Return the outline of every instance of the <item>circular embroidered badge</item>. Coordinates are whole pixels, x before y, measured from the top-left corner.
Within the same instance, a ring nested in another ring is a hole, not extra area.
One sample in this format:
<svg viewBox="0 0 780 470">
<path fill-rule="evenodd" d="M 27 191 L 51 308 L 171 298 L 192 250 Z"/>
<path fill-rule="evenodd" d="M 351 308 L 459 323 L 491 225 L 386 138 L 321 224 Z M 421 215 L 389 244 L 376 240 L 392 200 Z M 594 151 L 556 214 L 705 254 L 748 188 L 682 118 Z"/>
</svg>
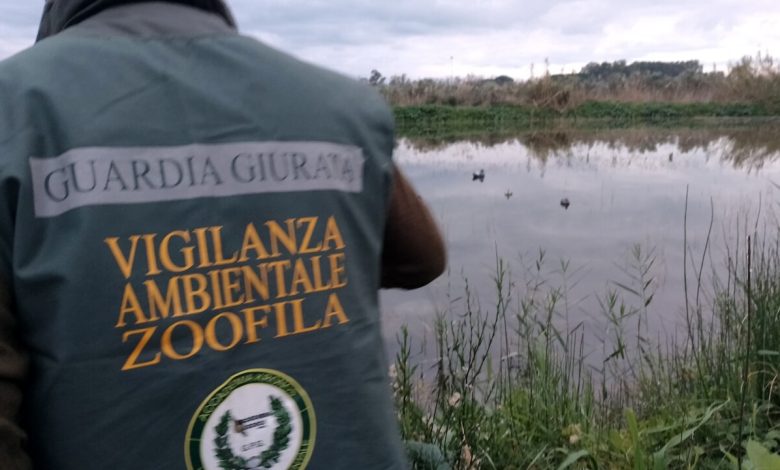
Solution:
<svg viewBox="0 0 780 470">
<path fill-rule="evenodd" d="M 236 374 L 207 397 L 194 415 L 188 429 L 185 442 L 185 457 L 188 470 L 205 470 L 304 469 L 308 463 L 314 447 L 316 432 L 316 419 L 309 397 L 300 385 L 292 378 L 280 372 L 266 369 L 253 369 Z"/>
</svg>

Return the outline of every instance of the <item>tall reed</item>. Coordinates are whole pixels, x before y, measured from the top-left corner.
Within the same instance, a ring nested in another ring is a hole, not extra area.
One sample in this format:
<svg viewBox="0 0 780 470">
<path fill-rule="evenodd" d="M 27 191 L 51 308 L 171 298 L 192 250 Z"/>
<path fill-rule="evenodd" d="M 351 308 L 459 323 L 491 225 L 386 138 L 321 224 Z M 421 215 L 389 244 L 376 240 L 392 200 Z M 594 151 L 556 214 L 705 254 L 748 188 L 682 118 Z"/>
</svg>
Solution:
<svg viewBox="0 0 780 470">
<path fill-rule="evenodd" d="M 655 469 L 668 468 L 755 468 L 780 447 L 780 227 L 752 225 L 743 220 L 726 251 L 725 267 L 720 269 L 708 240 L 699 254 L 686 245 L 685 304 L 679 309 L 682 329 L 663 336 L 649 324 L 663 313 L 654 308 L 656 257 L 654 251 L 637 245 L 631 249 L 623 275 L 602 294 L 594 295 L 600 308 L 590 316 L 600 320 L 602 334 L 596 338 L 602 346 L 594 352 L 593 333 L 586 326 L 570 288 L 576 281 L 576 272 L 566 261 L 551 265 L 544 250 L 514 274 L 511 264 L 497 257 L 492 277 L 494 289 L 490 302 L 482 302 L 465 281 L 462 295 L 454 298 L 435 320 L 433 366 L 423 366 L 412 335 L 402 329 L 392 378 L 403 435 L 407 440 L 433 444 L 452 468 L 538 469 L 557 468 Z M 416 468 L 426 468 L 426 462 L 416 459 Z"/>
<path fill-rule="evenodd" d="M 661 75 L 651 72 L 617 73 L 595 76 L 583 73 L 554 75 L 546 73 L 541 77 L 515 81 L 503 76 L 496 79 L 486 79 L 478 77 L 412 80 L 403 75 L 380 80 L 370 80 L 392 105 L 401 107 L 431 105 L 458 106 L 487 106 L 508 105 L 567 111 L 589 102 L 644 103 L 759 103 L 777 111 L 780 107 L 780 68 L 772 56 L 759 54 L 754 57 L 745 57 L 732 65 L 727 73 L 719 72 L 689 71 L 676 75 Z"/>
</svg>

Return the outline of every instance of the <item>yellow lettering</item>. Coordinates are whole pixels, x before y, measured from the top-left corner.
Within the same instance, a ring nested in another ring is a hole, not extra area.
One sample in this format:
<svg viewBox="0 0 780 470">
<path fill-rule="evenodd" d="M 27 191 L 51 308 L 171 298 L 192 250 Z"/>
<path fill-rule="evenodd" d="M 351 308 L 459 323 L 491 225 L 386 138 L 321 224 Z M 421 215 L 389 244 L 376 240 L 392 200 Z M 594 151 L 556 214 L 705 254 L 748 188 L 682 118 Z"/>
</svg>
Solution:
<svg viewBox="0 0 780 470">
<path fill-rule="evenodd" d="M 157 260 L 155 250 L 154 241 L 157 234 L 147 234 L 143 236 L 145 244 L 147 259 L 148 269 L 147 276 L 150 276 L 162 273 L 157 264 Z"/>
<path fill-rule="evenodd" d="M 346 257 L 344 253 L 336 253 L 328 257 L 329 259 L 331 270 L 331 281 L 333 289 L 345 287 L 347 285 L 345 261 Z"/>
<path fill-rule="evenodd" d="M 182 284 L 184 288 L 184 294 L 186 306 L 186 314 L 189 315 L 200 313 L 207 310 L 211 304 L 211 299 L 207 291 L 208 284 L 205 276 L 200 274 L 182 275 Z M 200 306 L 196 306 L 196 299 L 200 299 Z"/>
<path fill-rule="evenodd" d="M 224 258 L 224 252 L 222 244 L 222 227 L 220 226 L 209 228 L 211 232 L 214 250 L 214 254 L 215 260 L 214 265 L 217 266 L 232 264 L 236 262 L 238 258 L 238 252 L 234 252 L 229 260 Z"/>
<path fill-rule="evenodd" d="M 315 291 L 319 292 L 330 289 L 332 288 L 331 283 L 324 284 L 323 282 L 321 266 L 321 256 L 312 256 L 311 259 L 312 271 L 315 289 Z"/>
<path fill-rule="evenodd" d="M 208 246 L 206 234 L 207 228 L 197 228 L 192 231 L 196 234 L 199 257 L 200 259 L 199 268 L 206 268 L 211 266 L 211 263 L 208 252 Z"/>
<path fill-rule="evenodd" d="M 178 281 L 180 277 L 173 277 L 168 281 L 167 292 L 164 298 L 157 284 L 154 280 L 148 280 L 144 282 L 146 288 L 150 314 L 150 321 L 155 321 L 159 320 L 158 314 L 164 318 L 168 318 L 170 313 L 173 312 L 173 316 L 181 316 L 184 314 L 182 310 L 180 293 Z"/>
<path fill-rule="evenodd" d="M 203 330 L 198 324 L 193 321 L 188 320 L 184 320 L 173 324 L 165 330 L 162 336 L 161 348 L 164 355 L 169 358 L 175 360 L 185 360 L 192 357 L 200 351 L 204 342 Z M 192 335 L 192 346 L 189 352 L 185 354 L 179 354 L 175 349 L 173 345 L 172 338 L 174 330 L 179 326 L 187 327 L 190 331 Z"/>
<path fill-rule="evenodd" d="M 294 226 L 294 219 L 288 219 L 285 221 L 287 228 L 287 233 L 282 229 L 276 221 L 267 221 L 265 224 L 269 231 L 272 253 L 274 257 L 280 256 L 281 254 L 279 247 L 280 242 L 286 249 L 289 254 L 294 255 L 297 253 L 296 233 Z"/>
<path fill-rule="evenodd" d="M 119 245 L 119 238 L 115 237 L 106 238 L 104 241 L 108 246 L 117 264 L 125 279 L 128 279 L 132 273 L 138 242 L 140 240 L 140 236 L 134 235 L 130 237 L 131 245 L 129 255 L 125 257 Z"/>
<path fill-rule="evenodd" d="M 249 251 L 254 251 L 256 260 L 265 259 L 270 257 L 264 245 L 261 240 L 254 224 L 249 223 L 246 227 L 242 244 L 241 252 L 239 260 L 245 262 L 249 261 Z"/>
<path fill-rule="evenodd" d="M 277 334 L 274 338 L 279 338 L 284 337 L 289 335 L 290 333 L 287 328 L 286 313 L 285 308 L 286 302 L 280 302 L 273 305 L 276 316 Z"/>
<path fill-rule="evenodd" d="M 268 268 L 274 270 L 276 275 L 276 280 L 277 294 L 276 298 L 282 298 L 288 296 L 284 275 L 285 269 L 289 269 L 291 266 L 291 262 L 288 260 L 284 260 L 280 261 L 267 263 Z"/>
<path fill-rule="evenodd" d="M 208 323 L 205 330 L 205 335 L 206 343 L 214 350 L 222 352 L 232 349 L 239 343 L 243 335 L 243 328 L 241 320 L 236 314 L 229 312 L 224 312 L 213 317 Z M 222 345 L 219 341 L 216 334 L 216 323 L 222 318 L 226 318 L 231 326 L 233 334 L 233 340 L 227 345 Z"/>
<path fill-rule="evenodd" d="M 334 217 L 330 216 L 327 221 L 325 234 L 323 240 L 323 246 L 322 251 L 330 250 L 330 243 L 334 244 L 335 249 L 344 249 L 346 245 L 343 240 L 341 233 Z"/>
<path fill-rule="evenodd" d="M 124 371 L 146 367 L 160 363 L 160 352 L 157 352 L 151 360 L 144 362 L 137 362 L 145 347 L 149 342 L 157 328 L 156 326 L 142 329 L 128 331 L 123 334 L 123 343 L 127 342 L 128 338 L 135 335 L 142 335 L 139 341 L 131 353 L 128 357 L 121 370 Z"/>
<path fill-rule="evenodd" d="M 349 320 L 345 313 L 341 303 L 338 297 L 335 293 L 331 293 L 329 296 L 328 302 L 322 326 L 323 329 L 331 327 L 331 320 L 335 317 L 340 325 L 347 324 Z"/>
<path fill-rule="evenodd" d="M 211 288 L 213 303 L 213 309 L 220 309 L 225 307 L 222 296 L 222 290 L 220 286 L 220 270 L 213 270 L 208 273 L 211 281 Z"/>
<path fill-rule="evenodd" d="M 146 316 L 143 311 L 131 284 L 127 283 L 125 287 L 121 305 L 120 308 L 119 318 L 116 327 L 119 328 L 127 326 L 126 317 L 130 313 L 135 316 L 135 324 L 143 324 L 150 321 Z"/>
<path fill-rule="evenodd" d="M 185 243 L 189 243 L 192 239 L 188 231 L 174 231 L 167 234 L 161 241 L 159 249 L 159 256 L 160 262 L 164 268 L 171 272 L 180 273 L 191 269 L 194 265 L 194 248 L 190 246 L 185 246 L 179 250 L 184 259 L 183 265 L 178 265 L 173 262 L 170 255 L 170 243 L 173 237 L 181 238 Z"/>
<path fill-rule="evenodd" d="M 268 273 L 266 264 L 260 264 L 258 267 L 259 276 L 250 266 L 244 266 L 241 268 L 245 284 L 244 289 L 247 303 L 255 302 L 255 298 L 252 292 L 256 292 L 260 298 L 267 301 L 270 297 L 268 281 Z"/>
<path fill-rule="evenodd" d="M 313 326 L 305 327 L 304 320 L 305 322 L 302 305 L 303 301 L 304 300 L 300 299 L 289 302 L 292 307 L 294 329 L 293 334 L 301 334 L 314 331 L 320 328 L 321 322 L 319 319 Z"/>
<path fill-rule="evenodd" d="M 244 302 L 244 294 L 236 298 L 235 295 L 240 289 L 240 283 L 237 279 L 232 279 L 231 275 L 241 275 L 241 268 L 228 268 L 221 271 L 222 286 L 224 290 L 224 306 L 228 308 L 240 305 Z"/>
<path fill-rule="evenodd" d="M 251 344 L 260 341 L 257 332 L 257 327 L 268 328 L 268 319 L 267 315 L 271 313 L 271 307 L 267 305 L 266 305 L 244 309 L 241 312 L 245 317 L 247 336 L 247 340 L 245 344 Z M 259 311 L 264 313 L 263 319 L 258 320 L 255 319 L 255 313 Z"/>
<path fill-rule="evenodd" d="M 299 286 L 302 286 L 304 293 L 312 293 L 314 290 L 303 260 L 299 258 L 295 262 L 290 291 L 290 295 L 297 295 L 299 292 Z"/>
<path fill-rule="evenodd" d="M 306 230 L 300 245 L 299 254 L 308 254 L 317 252 L 322 249 L 322 243 L 318 243 L 316 246 L 310 247 L 311 240 L 318 221 L 318 217 L 302 217 L 297 220 L 296 225 L 300 228 L 302 224 L 307 224 Z"/>
</svg>

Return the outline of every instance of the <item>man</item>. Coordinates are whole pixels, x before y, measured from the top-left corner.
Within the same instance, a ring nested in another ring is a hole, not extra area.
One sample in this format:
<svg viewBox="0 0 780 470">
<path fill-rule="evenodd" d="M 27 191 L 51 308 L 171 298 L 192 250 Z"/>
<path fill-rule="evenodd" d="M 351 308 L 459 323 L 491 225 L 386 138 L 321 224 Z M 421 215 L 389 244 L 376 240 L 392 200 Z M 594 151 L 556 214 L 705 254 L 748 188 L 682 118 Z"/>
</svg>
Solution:
<svg viewBox="0 0 780 470">
<path fill-rule="evenodd" d="M 444 270 L 444 246 L 427 210 L 391 161 L 393 142 L 391 114 L 370 88 L 296 60 L 236 33 L 232 15 L 220 0 L 135 1 L 127 0 L 48 0 L 36 46 L 0 64 L 0 468 L 62 470 L 313 468 L 403 468 L 405 464 L 388 389 L 376 291 L 380 286 L 414 288 L 429 282 Z"/>
</svg>

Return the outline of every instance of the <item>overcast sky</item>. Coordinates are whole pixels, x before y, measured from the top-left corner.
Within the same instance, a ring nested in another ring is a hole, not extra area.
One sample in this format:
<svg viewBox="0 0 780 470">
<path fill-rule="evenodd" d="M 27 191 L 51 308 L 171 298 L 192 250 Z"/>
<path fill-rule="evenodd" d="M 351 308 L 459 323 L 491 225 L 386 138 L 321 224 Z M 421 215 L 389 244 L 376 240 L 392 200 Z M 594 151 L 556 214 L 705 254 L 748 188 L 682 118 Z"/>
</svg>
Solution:
<svg viewBox="0 0 780 470">
<path fill-rule="evenodd" d="M 652 60 L 672 61 L 699 59 L 709 71 L 715 63 L 720 71 L 744 55 L 756 55 L 759 51 L 780 57 L 780 0 L 360 0 L 228 0 L 243 32 L 308 61 L 332 68 L 354 77 L 367 77 L 374 68 L 387 76 L 405 74 L 411 78 L 477 75 L 487 78 L 503 74 L 518 78 L 544 74 L 546 59 L 551 73 L 576 71 L 588 62 Z M 42 0 L 0 0 L 0 60 L 31 45 L 35 36 Z"/>
</svg>

